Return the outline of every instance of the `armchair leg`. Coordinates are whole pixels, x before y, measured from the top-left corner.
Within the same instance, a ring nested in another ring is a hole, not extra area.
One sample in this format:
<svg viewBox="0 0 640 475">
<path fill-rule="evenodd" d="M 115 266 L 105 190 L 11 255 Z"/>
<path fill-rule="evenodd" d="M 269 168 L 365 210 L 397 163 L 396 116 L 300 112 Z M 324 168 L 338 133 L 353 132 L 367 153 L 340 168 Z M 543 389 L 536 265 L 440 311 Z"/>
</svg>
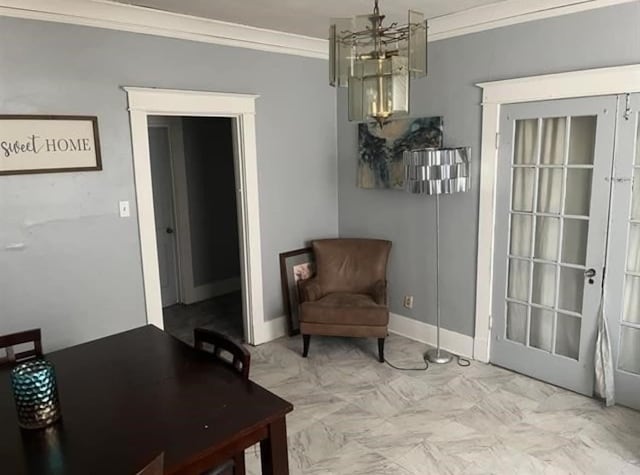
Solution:
<svg viewBox="0 0 640 475">
<path fill-rule="evenodd" d="M 307 358 L 309 349 L 310 341 L 310 335 L 303 335 L 303 357 Z"/>
<path fill-rule="evenodd" d="M 378 338 L 378 348 L 379 358 L 379 362 L 383 363 L 384 361 L 384 350 L 385 338 Z"/>
</svg>

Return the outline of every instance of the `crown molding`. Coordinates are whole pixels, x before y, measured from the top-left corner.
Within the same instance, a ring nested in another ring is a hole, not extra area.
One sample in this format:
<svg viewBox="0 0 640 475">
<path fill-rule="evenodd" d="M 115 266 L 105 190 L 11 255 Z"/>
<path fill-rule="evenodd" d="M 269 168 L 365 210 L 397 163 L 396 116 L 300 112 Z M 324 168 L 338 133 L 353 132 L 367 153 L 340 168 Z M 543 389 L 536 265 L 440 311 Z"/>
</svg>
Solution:
<svg viewBox="0 0 640 475">
<path fill-rule="evenodd" d="M 0 0 L 0 16 L 5 16 L 73 24 L 139 33 L 159 36 L 315 58 L 328 59 L 328 44 L 327 40 L 169 12 L 102 0 Z M 494 3 L 451 14 L 429 19 L 429 41 L 435 41 L 520 23 L 563 15 L 630 2 L 638 0 L 516 0 L 498 0 Z"/>
<path fill-rule="evenodd" d="M 328 57 L 327 40 L 197 17 L 179 14 L 102 0 L 0 0 L 0 16 L 6 16 L 72 24 L 132 32 L 237 47 L 323 59 Z"/>
<path fill-rule="evenodd" d="M 435 41 L 521 23 L 569 14 L 631 2 L 638 0 L 497 0 L 496 2 L 455 13 L 429 19 L 429 41 Z"/>
</svg>

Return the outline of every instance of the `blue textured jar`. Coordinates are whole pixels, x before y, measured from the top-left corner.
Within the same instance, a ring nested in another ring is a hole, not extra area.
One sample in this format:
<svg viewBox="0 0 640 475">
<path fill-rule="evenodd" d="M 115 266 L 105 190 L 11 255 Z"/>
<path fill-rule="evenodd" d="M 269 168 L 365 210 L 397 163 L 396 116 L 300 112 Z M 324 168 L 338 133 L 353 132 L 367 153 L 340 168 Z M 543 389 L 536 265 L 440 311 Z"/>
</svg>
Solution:
<svg viewBox="0 0 640 475">
<path fill-rule="evenodd" d="M 61 415 L 58 397 L 55 373 L 53 366 L 45 360 L 39 359 L 21 363 L 11 370 L 11 379 L 19 425 L 27 429 L 38 429 L 46 427 L 57 421 Z"/>
</svg>

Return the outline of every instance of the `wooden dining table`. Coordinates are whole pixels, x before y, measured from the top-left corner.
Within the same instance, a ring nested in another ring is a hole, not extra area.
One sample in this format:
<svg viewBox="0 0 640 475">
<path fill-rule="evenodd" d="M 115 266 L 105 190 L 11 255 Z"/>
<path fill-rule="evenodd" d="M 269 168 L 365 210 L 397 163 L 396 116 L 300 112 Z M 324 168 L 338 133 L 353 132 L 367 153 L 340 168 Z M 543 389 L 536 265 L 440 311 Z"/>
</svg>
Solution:
<svg viewBox="0 0 640 475">
<path fill-rule="evenodd" d="M 8 370 L 0 369 L 0 473 L 10 475 L 35 474 L 84 474 L 134 475 L 159 454 L 164 453 L 164 474 L 201 474 L 233 457 L 237 452 L 260 443 L 262 474 L 285 475 L 289 474 L 285 415 L 294 409 L 291 404 L 251 381 L 246 381 L 206 353 L 197 351 L 154 326 L 146 326 L 47 354 L 46 358 L 55 368 L 62 414 L 61 420 L 48 428 L 39 430 L 19 429 Z"/>
</svg>

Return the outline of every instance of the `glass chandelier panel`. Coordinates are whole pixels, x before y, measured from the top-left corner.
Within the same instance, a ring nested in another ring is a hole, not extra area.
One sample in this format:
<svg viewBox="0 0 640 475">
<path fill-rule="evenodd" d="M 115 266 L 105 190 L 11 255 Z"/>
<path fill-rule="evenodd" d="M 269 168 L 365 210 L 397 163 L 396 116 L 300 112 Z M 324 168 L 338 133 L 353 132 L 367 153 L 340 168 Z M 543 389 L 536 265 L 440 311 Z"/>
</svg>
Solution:
<svg viewBox="0 0 640 475">
<path fill-rule="evenodd" d="M 409 75 L 407 58 L 401 57 L 391 57 L 383 59 L 372 59 L 355 62 L 353 73 L 348 79 L 349 99 L 349 121 L 363 121 L 370 117 L 386 121 L 391 115 L 398 116 L 408 115 L 409 105 Z"/>
<path fill-rule="evenodd" d="M 410 79 L 426 76 L 427 70 L 427 26 L 422 13 L 409 11 L 407 25 L 392 24 L 383 26 L 384 15 L 379 14 L 378 0 L 375 0 L 374 14 L 357 16 L 352 19 L 332 19 L 330 29 L 330 84 L 335 87 L 348 87 L 349 121 L 365 121 L 370 118 L 376 120 L 381 126 L 392 116 L 397 117 L 409 115 L 409 101 Z"/>
</svg>

